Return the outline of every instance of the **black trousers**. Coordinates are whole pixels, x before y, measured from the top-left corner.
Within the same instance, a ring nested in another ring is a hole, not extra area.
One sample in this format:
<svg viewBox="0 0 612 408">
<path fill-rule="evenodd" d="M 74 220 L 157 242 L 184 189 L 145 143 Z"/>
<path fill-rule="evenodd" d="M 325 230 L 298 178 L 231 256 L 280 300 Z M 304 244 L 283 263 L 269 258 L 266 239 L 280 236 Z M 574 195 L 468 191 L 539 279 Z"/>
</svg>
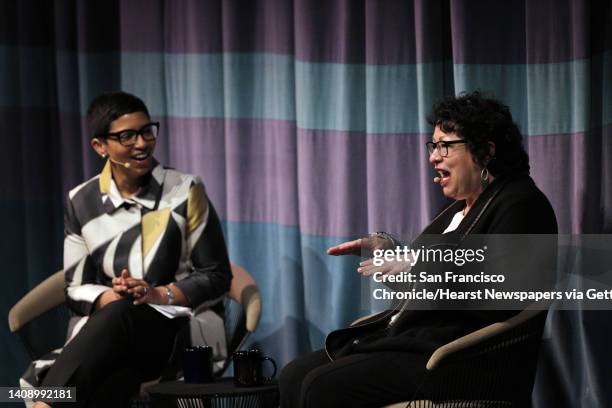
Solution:
<svg viewBox="0 0 612 408">
<path fill-rule="evenodd" d="M 129 399 L 138 389 L 141 382 L 157 378 L 167 363 L 173 348 L 176 334 L 188 320 L 187 318 L 169 319 L 147 305 L 134 305 L 130 299 L 123 299 L 111 303 L 94 312 L 78 334 L 64 348 L 43 381 L 43 386 L 57 386 L 76 387 L 77 403 L 64 403 L 70 407 L 121 407 L 126 405 Z M 52 406 L 65 406 L 60 403 L 56 403 Z"/>
<path fill-rule="evenodd" d="M 281 408 L 378 407 L 388 404 L 409 400 L 418 397 L 419 387 L 426 375 L 426 364 L 428 357 L 423 355 L 404 352 L 386 351 L 353 354 L 330 361 L 323 349 L 300 357 L 288 364 L 282 371 L 280 377 Z"/>
</svg>

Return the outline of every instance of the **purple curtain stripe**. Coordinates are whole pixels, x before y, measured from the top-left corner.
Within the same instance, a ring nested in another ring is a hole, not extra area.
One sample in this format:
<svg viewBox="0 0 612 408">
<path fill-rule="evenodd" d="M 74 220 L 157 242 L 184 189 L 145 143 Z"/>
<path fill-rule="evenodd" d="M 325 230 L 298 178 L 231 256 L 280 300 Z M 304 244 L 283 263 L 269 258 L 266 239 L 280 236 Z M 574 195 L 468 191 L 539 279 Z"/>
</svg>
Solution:
<svg viewBox="0 0 612 408">
<path fill-rule="evenodd" d="M 300 61 L 360 64 L 408 64 L 447 61 L 465 64 L 511 64 L 563 62 L 585 58 L 612 48 L 612 26 L 609 22 L 611 4 L 605 0 L 587 2 L 567 0 L 555 1 L 548 0 L 527 2 L 520 0 L 493 2 L 486 0 L 455 1 L 429 0 L 404 1 L 352 0 L 331 1 L 323 0 L 261 0 L 246 2 L 213 0 L 197 1 L 128 0 L 119 2 L 116 12 L 120 19 L 120 38 L 113 42 L 123 51 L 170 53 L 271 53 L 295 55 Z M 84 51 L 100 51 L 98 44 L 89 40 L 95 27 L 85 26 L 81 33 L 80 49 Z M 78 13 L 99 12 L 96 8 L 79 4 Z"/>
<path fill-rule="evenodd" d="M 321 131 L 296 129 L 294 122 L 269 120 L 191 118 L 162 118 L 162 128 L 156 154 L 160 162 L 202 176 L 209 194 L 222 218 L 229 221 L 270 223 L 298 227 L 302 233 L 327 236 L 355 236 L 372 230 L 385 229 L 408 235 L 419 231 L 443 203 L 438 187 L 431 182 L 433 172 L 427 160 L 423 145 L 430 134 L 368 134 L 360 132 Z M 531 136 L 526 139 L 534 179 L 553 203 L 562 233 L 603 229 L 612 231 L 612 220 L 589 208 L 609 208 L 612 202 L 612 162 L 602 159 L 612 154 L 612 125 L 580 133 Z M 28 139 L 9 139 L 20 142 L 9 149 L 29 158 L 20 164 L 25 175 L 37 172 L 34 162 L 46 162 L 46 152 L 56 149 L 54 155 L 61 163 L 61 193 L 99 172 L 103 163 L 89 145 L 82 117 L 72 114 L 61 114 L 56 117 L 47 109 L 32 108 L 22 109 L 2 107 L 0 111 L 0 123 L 4 123 L 4 134 L 43 134 L 50 127 L 58 129 L 50 134 L 51 148 L 27 150 Z M 50 184 L 34 176 L 24 188 L 20 178 L 8 178 L 5 188 L 8 197 L 18 198 L 24 194 L 31 199 L 48 196 Z M 14 174 L 14 164 L 3 162 L 7 167 L 7 174 Z M 28 117 L 28 122 L 14 121 L 16 117 Z M 563 177 L 551 177 L 550 174 L 567 174 Z M 568 166 L 575 170 L 566 173 Z M 42 156 L 34 160 L 38 151 Z"/>
<path fill-rule="evenodd" d="M 384 134 L 370 135 L 363 133 L 296 129 L 293 122 L 268 120 L 167 118 L 168 160 L 171 165 L 199 175 L 204 179 L 209 193 L 224 218 L 230 221 L 270 223 L 284 225 L 298 225 L 302 233 L 329 236 L 357 236 L 365 232 L 380 229 L 393 230 L 409 236 L 424 226 L 444 202 L 439 190 L 431 181 L 434 175 L 423 147 L 430 134 Z M 606 170 L 599 186 L 590 186 L 590 193 L 585 196 L 582 181 L 584 174 L 595 172 L 604 162 L 593 164 L 587 140 L 598 140 L 602 149 L 609 149 L 612 144 L 612 126 L 581 133 L 532 136 L 526 139 L 532 163 L 532 174 L 540 187 L 552 200 L 563 232 L 576 232 L 581 228 L 594 229 L 593 220 L 579 217 L 573 221 L 566 203 L 572 201 L 575 208 L 587 208 L 595 195 L 612 201 L 612 191 L 606 183 L 612 172 Z M 580 172 L 573 178 L 551 178 L 549 174 L 562 174 L 569 163 Z"/>
<path fill-rule="evenodd" d="M 609 158 L 612 153 L 612 126 L 597 128 L 590 131 L 563 135 L 544 135 L 527 138 L 532 177 L 552 203 L 559 225 L 559 233 L 589 233 L 612 232 L 612 219 L 607 211 L 612 206 L 612 163 Z"/>
</svg>

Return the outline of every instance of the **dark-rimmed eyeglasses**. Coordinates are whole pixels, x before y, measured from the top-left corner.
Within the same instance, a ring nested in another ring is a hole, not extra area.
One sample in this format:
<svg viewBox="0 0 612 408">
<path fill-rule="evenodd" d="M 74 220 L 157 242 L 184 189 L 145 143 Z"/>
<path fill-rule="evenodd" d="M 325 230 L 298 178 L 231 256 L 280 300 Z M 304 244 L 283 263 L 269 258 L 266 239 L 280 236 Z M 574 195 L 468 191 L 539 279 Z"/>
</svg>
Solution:
<svg viewBox="0 0 612 408">
<path fill-rule="evenodd" d="M 429 156 L 436 150 L 437 150 L 441 157 L 448 157 L 448 147 L 451 145 L 465 143 L 467 142 L 464 140 L 454 140 L 452 141 L 440 141 L 435 143 L 430 141 L 431 142 L 426 142 L 426 145 Z"/>
<path fill-rule="evenodd" d="M 102 134 L 97 136 L 118 141 L 122 145 L 126 147 L 130 147 L 136 144 L 139 135 L 141 135 L 145 141 L 152 141 L 156 139 L 158 135 L 159 129 L 159 122 L 152 122 L 145 125 L 138 130 L 130 129 L 123 130 L 119 132 Z"/>
</svg>

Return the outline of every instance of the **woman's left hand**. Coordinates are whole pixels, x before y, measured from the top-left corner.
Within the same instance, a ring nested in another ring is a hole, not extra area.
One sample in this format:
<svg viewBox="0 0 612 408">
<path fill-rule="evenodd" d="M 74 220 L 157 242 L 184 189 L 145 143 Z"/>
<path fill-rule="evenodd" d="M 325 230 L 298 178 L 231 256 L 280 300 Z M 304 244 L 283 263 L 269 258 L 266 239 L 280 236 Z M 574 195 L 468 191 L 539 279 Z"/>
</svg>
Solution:
<svg viewBox="0 0 612 408">
<path fill-rule="evenodd" d="M 395 260 L 389 261 L 383 261 L 381 265 L 376 266 L 373 259 L 371 258 L 361 262 L 357 270 L 363 276 L 370 276 L 379 271 L 383 275 L 394 275 L 399 274 L 405 272 L 409 272 L 412 268 L 412 260 L 408 261 L 399 261 Z"/>
<path fill-rule="evenodd" d="M 127 292 L 133 296 L 134 300 L 134 304 L 142 304 L 146 303 L 157 304 L 163 304 L 163 297 L 161 293 L 154 287 L 144 280 L 130 277 L 127 277 L 124 281 L 127 288 Z"/>
</svg>

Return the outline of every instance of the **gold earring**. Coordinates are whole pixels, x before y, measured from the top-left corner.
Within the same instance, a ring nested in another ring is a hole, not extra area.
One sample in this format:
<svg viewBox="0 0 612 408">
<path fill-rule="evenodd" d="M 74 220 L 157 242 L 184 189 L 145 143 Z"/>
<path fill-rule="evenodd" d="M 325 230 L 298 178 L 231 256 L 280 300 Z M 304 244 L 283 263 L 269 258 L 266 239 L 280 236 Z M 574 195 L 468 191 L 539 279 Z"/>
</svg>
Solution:
<svg viewBox="0 0 612 408">
<path fill-rule="evenodd" d="M 486 166 L 482 168 L 481 173 L 481 184 L 483 189 L 486 189 L 489 184 L 489 179 L 488 181 L 489 175 L 489 171 L 487 167 Z"/>
</svg>

